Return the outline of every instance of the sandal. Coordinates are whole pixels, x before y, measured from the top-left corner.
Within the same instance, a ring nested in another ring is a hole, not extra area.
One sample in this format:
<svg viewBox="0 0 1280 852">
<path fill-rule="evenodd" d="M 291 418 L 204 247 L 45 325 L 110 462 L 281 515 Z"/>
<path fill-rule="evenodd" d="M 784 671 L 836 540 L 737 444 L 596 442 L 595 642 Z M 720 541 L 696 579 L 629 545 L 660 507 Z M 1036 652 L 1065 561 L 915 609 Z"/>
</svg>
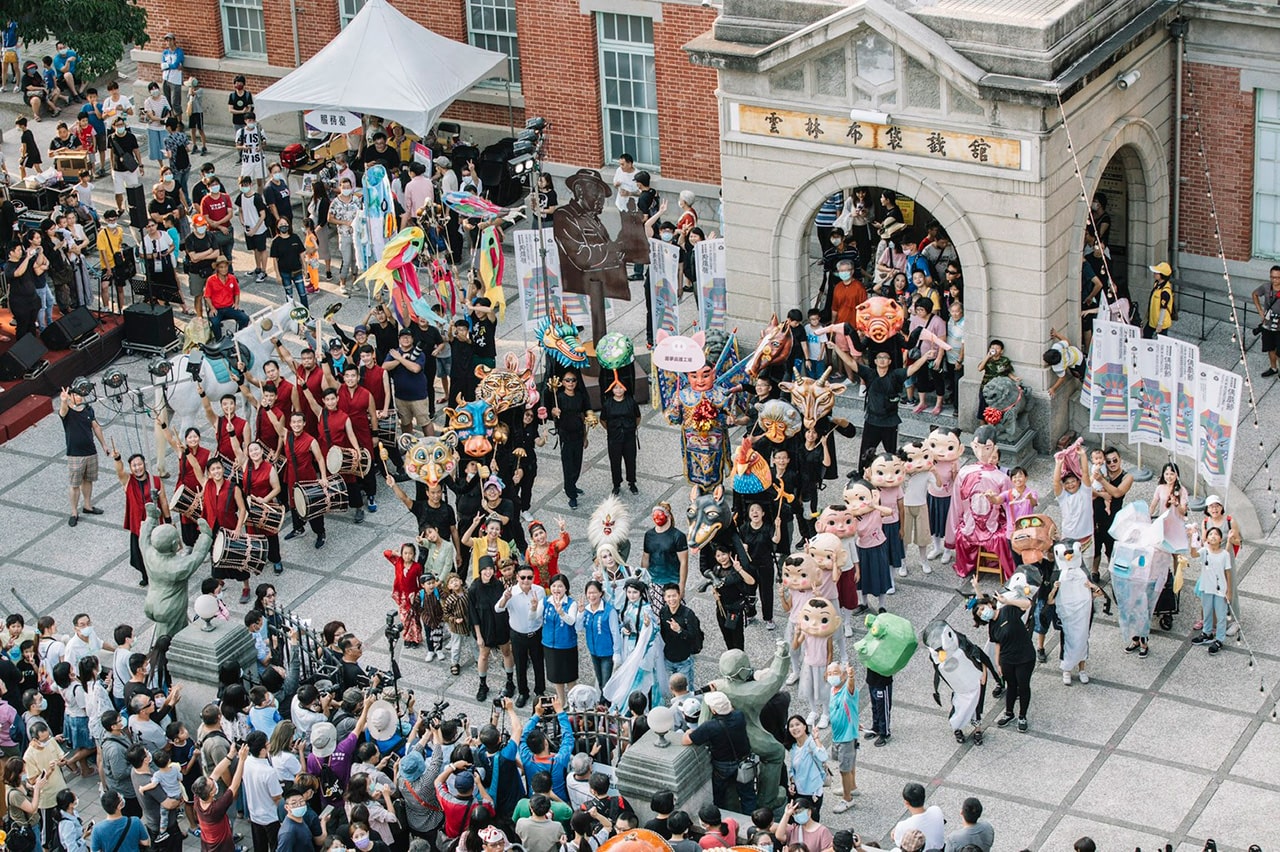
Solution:
<svg viewBox="0 0 1280 852">
<path fill-rule="evenodd" d="M 450 671 L 453 676 L 458 676 L 460 673 L 460 666 L 457 664 L 452 664 L 450 670 Z"/>
</svg>

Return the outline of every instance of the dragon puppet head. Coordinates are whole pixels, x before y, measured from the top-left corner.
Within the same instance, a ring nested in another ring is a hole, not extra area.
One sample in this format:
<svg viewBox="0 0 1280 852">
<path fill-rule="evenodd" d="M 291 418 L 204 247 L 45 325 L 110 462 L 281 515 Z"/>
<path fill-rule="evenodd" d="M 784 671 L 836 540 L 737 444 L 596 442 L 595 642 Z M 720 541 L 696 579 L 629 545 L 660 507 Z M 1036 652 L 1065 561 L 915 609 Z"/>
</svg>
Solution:
<svg viewBox="0 0 1280 852">
<path fill-rule="evenodd" d="M 855 318 L 855 328 L 859 333 L 877 343 L 883 343 L 901 330 L 905 316 L 902 306 L 895 300 L 875 295 L 857 306 Z"/>
<path fill-rule="evenodd" d="M 498 422 L 498 416 L 491 404 L 483 400 L 464 402 L 459 394 L 459 408 L 446 408 L 444 412 L 448 428 L 454 432 L 461 441 L 464 454 L 469 457 L 477 459 L 486 457 L 493 449 L 492 437 Z"/>
<path fill-rule="evenodd" d="M 536 339 L 549 355 L 565 367 L 581 368 L 589 362 L 585 346 L 578 337 L 578 329 L 566 313 L 561 313 L 552 308 L 539 322 L 535 330 Z"/>
</svg>

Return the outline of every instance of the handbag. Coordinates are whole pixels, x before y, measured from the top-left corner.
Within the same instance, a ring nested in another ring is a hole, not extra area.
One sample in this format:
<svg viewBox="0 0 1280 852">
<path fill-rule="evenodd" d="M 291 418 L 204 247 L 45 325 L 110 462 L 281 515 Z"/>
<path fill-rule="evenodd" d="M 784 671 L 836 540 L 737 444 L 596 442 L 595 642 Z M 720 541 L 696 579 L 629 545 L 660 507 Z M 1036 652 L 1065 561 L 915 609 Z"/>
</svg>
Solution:
<svg viewBox="0 0 1280 852">
<path fill-rule="evenodd" d="M 758 754 L 752 753 L 743 758 L 739 758 L 730 737 L 729 742 L 731 753 L 738 764 L 735 774 L 735 779 L 738 783 L 747 784 L 754 783 L 759 772 L 760 760 Z M 726 732 L 728 738 L 727 728 L 719 718 L 712 717 Z"/>
<path fill-rule="evenodd" d="M 845 234 L 849 234 L 854 224 L 853 219 L 853 197 L 846 195 L 842 211 L 835 219 L 833 227 L 839 229 Z"/>
<path fill-rule="evenodd" d="M 10 816 L 6 816 L 4 822 L 6 835 L 5 844 L 8 852 L 33 852 L 36 845 L 36 839 L 33 827 L 30 825 L 19 823 Z"/>
</svg>

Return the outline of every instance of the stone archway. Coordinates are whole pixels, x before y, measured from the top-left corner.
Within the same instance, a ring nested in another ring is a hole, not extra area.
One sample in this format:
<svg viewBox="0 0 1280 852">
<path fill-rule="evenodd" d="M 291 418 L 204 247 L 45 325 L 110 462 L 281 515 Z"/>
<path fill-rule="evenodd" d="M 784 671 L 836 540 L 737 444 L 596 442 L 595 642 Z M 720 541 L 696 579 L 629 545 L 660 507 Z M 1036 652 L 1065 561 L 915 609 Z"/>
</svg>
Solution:
<svg viewBox="0 0 1280 852">
<path fill-rule="evenodd" d="M 1132 298 L 1140 309 L 1145 303 L 1150 276 L 1147 266 L 1169 260 L 1169 178 L 1165 149 L 1155 129 L 1146 121 L 1134 119 L 1120 119 L 1100 139 L 1098 152 L 1086 168 L 1085 181 L 1091 196 L 1101 185 L 1103 172 L 1114 162 L 1121 167 L 1127 198 L 1124 212 L 1126 229 L 1125 242 L 1127 249 L 1124 260 L 1126 276 Z M 1083 246 L 1085 227 L 1088 223 L 1088 208 L 1084 205 L 1074 228 L 1072 245 Z M 1078 306 L 1079 292 L 1072 294 L 1071 302 Z"/>
<path fill-rule="evenodd" d="M 988 315 L 990 287 L 985 252 L 965 212 L 945 189 L 913 168 L 856 160 L 815 172 L 807 182 L 798 186 L 780 212 L 772 234 L 771 251 L 772 302 L 775 310 L 803 303 L 805 296 L 805 268 L 808 263 L 808 239 L 814 213 L 825 199 L 836 191 L 853 186 L 875 186 L 892 189 L 914 200 L 930 211 L 952 238 L 964 271 L 964 294 L 967 338 L 985 341 L 990 337 Z M 966 413 L 974 407 L 967 402 L 961 406 L 961 423 L 965 425 Z M 966 386 L 972 379 L 967 376 L 961 383 Z"/>
</svg>

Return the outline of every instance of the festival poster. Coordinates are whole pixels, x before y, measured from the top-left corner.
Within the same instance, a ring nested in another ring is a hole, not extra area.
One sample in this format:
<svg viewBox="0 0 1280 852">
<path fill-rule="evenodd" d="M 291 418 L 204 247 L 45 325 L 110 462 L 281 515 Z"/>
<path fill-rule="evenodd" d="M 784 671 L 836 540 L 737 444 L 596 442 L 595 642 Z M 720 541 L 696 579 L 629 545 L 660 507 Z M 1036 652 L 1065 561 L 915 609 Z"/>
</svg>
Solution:
<svg viewBox="0 0 1280 852">
<path fill-rule="evenodd" d="M 1197 444 L 1195 431 L 1196 427 L 1195 395 L 1198 381 L 1199 347 L 1194 344 L 1160 335 L 1157 339 L 1170 344 L 1173 348 L 1176 376 L 1174 403 L 1173 440 L 1175 453 L 1190 457 L 1194 456 Z"/>
<path fill-rule="evenodd" d="M 543 228 L 541 242 L 536 229 L 515 230 L 513 234 L 517 284 L 521 302 L 521 317 L 527 335 L 532 335 L 539 320 L 547 314 L 549 305 L 558 305 L 566 311 L 575 324 L 590 330 L 590 308 L 588 298 L 582 294 L 563 294 L 560 278 L 560 259 L 550 228 Z M 541 252 L 544 248 L 546 252 L 546 287 L 543 283 Z"/>
<path fill-rule="evenodd" d="M 705 332 L 713 329 L 724 330 L 727 313 L 725 240 L 721 238 L 701 240 L 695 247 L 695 264 L 698 292 L 698 318 L 699 328 Z"/>
<path fill-rule="evenodd" d="M 654 331 L 661 329 L 671 334 L 679 333 L 680 266 L 679 261 L 679 247 L 673 244 L 650 238 L 650 285 L 653 289 L 652 302 Z"/>
<path fill-rule="evenodd" d="M 1128 391 L 1128 442 L 1160 446 L 1172 451 L 1174 447 L 1173 435 L 1174 395 L 1176 383 L 1176 368 L 1173 347 L 1169 342 L 1150 339 L 1142 339 L 1129 342 L 1126 362 Z"/>
<path fill-rule="evenodd" d="M 1087 411 L 1091 411 L 1092 405 L 1093 372 L 1095 365 L 1099 363 L 1099 336 L 1096 330 L 1091 340 L 1080 391 L 1079 402 Z"/>
<path fill-rule="evenodd" d="M 1231 372 L 1203 363 L 1198 366 L 1195 402 L 1197 414 L 1197 470 L 1208 486 L 1227 487 L 1230 482 L 1242 396 L 1242 377 Z"/>
<path fill-rule="evenodd" d="M 1091 344 L 1089 367 L 1089 399 L 1090 431 L 1097 434 L 1118 434 L 1128 432 L 1126 365 L 1127 344 L 1137 336 L 1138 330 L 1132 326 L 1097 319 Z"/>
</svg>

